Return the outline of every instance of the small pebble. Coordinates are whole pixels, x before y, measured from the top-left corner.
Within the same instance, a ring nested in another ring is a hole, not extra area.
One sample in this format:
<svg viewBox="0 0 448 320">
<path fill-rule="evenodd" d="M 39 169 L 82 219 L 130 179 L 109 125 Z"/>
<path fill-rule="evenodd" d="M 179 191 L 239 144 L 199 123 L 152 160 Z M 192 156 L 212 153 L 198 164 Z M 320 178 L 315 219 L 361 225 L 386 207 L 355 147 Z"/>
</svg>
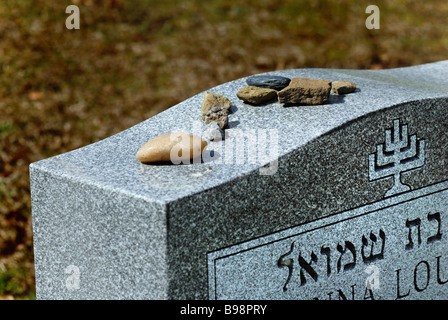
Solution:
<svg viewBox="0 0 448 320">
<path fill-rule="evenodd" d="M 277 91 L 273 89 L 257 87 L 255 86 L 246 86 L 237 92 L 237 97 L 247 103 L 255 105 L 258 105 L 271 100 L 277 97 Z"/>
<path fill-rule="evenodd" d="M 173 162 L 178 160 L 183 161 L 194 159 L 201 156 L 202 152 L 207 145 L 207 142 L 196 136 L 185 133 L 167 133 L 150 140 L 139 149 L 136 155 L 138 160 L 144 163 L 167 161 L 171 161 Z M 173 158 L 170 156 L 173 151 Z"/>
<path fill-rule="evenodd" d="M 289 86 L 278 92 L 278 99 L 280 103 L 288 104 L 319 105 L 327 103 L 331 88 L 331 81 L 327 80 L 319 80 L 303 78 L 293 78 L 290 83 Z"/>
<path fill-rule="evenodd" d="M 246 79 L 246 83 L 250 86 L 254 86 L 259 87 L 272 89 L 277 90 L 281 90 L 289 85 L 291 79 L 285 77 L 270 75 L 272 76 L 264 75 L 261 75 L 257 76 L 252 76 Z"/>
<path fill-rule="evenodd" d="M 332 83 L 332 91 L 337 94 L 346 94 L 354 92 L 356 89 L 356 85 L 355 83 L 351 81 L 346 81 L 340 80 Z"/>
<path fill-rule="evenodd" d="M 203 120 L 205 120 L 206 115 L 213 107 L 217 107 L 224 108 L 229 110 L 231 108 L 232 104 L 230 100 L 226 97 L 225 96 L 214 93 L 206 92 L 204 96 L 201 108 L 201 115 Z"/>
</svg>

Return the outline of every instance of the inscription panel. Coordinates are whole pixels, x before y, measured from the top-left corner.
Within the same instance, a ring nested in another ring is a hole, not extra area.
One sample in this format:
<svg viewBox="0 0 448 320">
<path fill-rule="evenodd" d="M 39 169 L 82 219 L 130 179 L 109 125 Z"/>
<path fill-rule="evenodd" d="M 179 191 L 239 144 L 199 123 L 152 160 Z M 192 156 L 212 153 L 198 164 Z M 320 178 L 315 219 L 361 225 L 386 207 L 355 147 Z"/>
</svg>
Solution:
<svg viewBox="0 0 448 320">
<path fill-rule="evenodd" d="M 230 247 L 208 253 L 209 299 L 397 299 L 448 299 L 448 230 L 448 180 L 441 183 L 390 197 L 378 202 L 364 206 Z"/>
</svg>

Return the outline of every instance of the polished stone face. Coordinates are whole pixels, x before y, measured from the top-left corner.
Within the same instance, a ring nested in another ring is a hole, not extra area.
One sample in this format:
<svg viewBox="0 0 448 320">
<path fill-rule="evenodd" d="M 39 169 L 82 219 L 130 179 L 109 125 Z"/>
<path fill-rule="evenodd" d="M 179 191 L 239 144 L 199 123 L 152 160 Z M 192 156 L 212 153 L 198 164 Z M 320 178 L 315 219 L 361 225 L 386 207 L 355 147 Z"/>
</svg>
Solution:
<svg viewBox="0 0 448 320">
<path fill-rule="evenodd" d="M 216 299 L 320 299 L 326 300 L 350 299 L 445 299 L 448 279 L 448 255 L 446 250 L 448 243 L 444 230 L 448 220 L 448 181 L 395 196 L 302 225 L 277 232 L 227 248 L 208 253 L 209 271 L 209 298 Z"/>
<path fill-rule="evenodd" d="M 225 141 L 210 141 L 202 162 L 188 165 L 151 165 L 140 163 L 135 157 L 137 150 L 148 140 L 164 133 L 185 132 L 200 136 L 202 131 L 201 106 L 205 91 L 131 128 L 100 142 L 34 164 L 30 166 L 37 298 L 92 299 L 208 299 L 232 298 L 305 299 L 373 298 L 392 299 L 447 298 L 445 284 L 448 277 L 447 236 L 448 124 L 448 61 L 408 68 L 374 71 L 364 70 L 298 69 L 273 72 L 269 74 L 283 77 L 354 81 L 356 92 L 345 95 L 330 94 L 327 104 L 315 106 L 284 106 L 276 101 L 256 108 L 239 100 L 236 93 L 247 84 L 244 78 L 207 90 L 227 97 L 232 103 Z M 68 285 L 67 279 L 73 280 L 71 270 L 77 270 L 79 287 Z"/>
</svg>

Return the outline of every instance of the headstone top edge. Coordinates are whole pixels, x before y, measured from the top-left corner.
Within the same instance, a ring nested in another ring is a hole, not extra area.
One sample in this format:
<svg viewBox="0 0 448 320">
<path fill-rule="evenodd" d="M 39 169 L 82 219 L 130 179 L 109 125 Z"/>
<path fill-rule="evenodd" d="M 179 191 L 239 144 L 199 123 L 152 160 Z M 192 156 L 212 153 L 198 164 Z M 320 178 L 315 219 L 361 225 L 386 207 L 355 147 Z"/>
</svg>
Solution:
<svg viewBox="0 0 448 320">
<path fill-rule="evenodd" d="M 155 202 L 168 203 L 183 197 L 192 195 L 235 179 L 235 175 L 226 175 L 224 171 L 219 172 L 215 181 L 211 184 L 204 187 L 188 189 L 185 193 L 179 194 L 169 191 L 166 197 L 160 197 L 160 194 L 149 195 L 144 182 L 131 183 L 139 174 L 135 172 L 126 172 L 126 170 L 139 171 L 142 165 L 135 158 L 135 152 L 139 146 L 150 138 L 170 131 L 170 127 L 177 126 L 170 119 L 174 113 L 179 112 L 186 116 L 186 121 L 196 121 L 195 110 L 190 107 L 196 104 L 199 112 L 201 99 L 206 91 L 219 92 L 223 90 L 223 94 L 228 96 L 233 103 L 238 100 L 233 94 L 244 82 L 246 77 L 225 83 L 200 93 L 172 107 L 157 115 L 119 133 L 90 145 L 59 155 L 32 163 L 29 168 L 50 172 L 55 169 L 54 174 L 74 178 L 87 183 L 92 179 L 96 180 L 95 184 L 119 190 L 120 186 L 111 180 L 118 180 L 122 183 L 130 184 L 131 193 Z M 346 114 L 339 114 L 333 122 L 326 126 L 322 126 L 314 136 L 300 137 L 293 143 L 286 144 L 279 149 L 279 158 L 309 142 L 361 117 L 401 104 L 423 99 L 446 98 L 448 94 L 438 94 L 422 90 L 415 95 L 385 98 L 386 102 L 378 99 L 371 102 L 371 107 L 364 110 L 358 114 L 351 114 L 349 109 Z M 304 77 L 317 78 L 332 74 L 336 78 L 346 71 L 353 72 L 353 76 L 371 74 L 404 72 L 408 75 L 412 74 L 412 70 L 439 67 L 448 67 L 448 60 L 424 65 L 382 70 L 320 69 L 293 69 L 268 72 L 262 74 L 293 75 L 304 72 Z M 319 111 L 319 113 L 314 122 L 327 118 L 333 112 L 343 112 L 343 105 L 352 106 L 352 110 L 356 110 L 358 96 L 347 96 L 347 102 L 342 104 L 331 104 L 297 110 L 303 117 Z M 75 172 L 67 167 L 57 164 L 60 159 L 90 174 L 90 179 L 77 178 Z M 242 112 L 243 107 L 238 103 L 239 109 L 236 114 L 240 117 L 242 129 L 255 125 L 250 120 L 245 127 L 246 116 L 252 116 L 250 112 L 246 113 Z M 113 161 L 105 160 L 105 155 L 112 145 L 123 151 Z M 242 176 L 260 168 L 262 164 L 257 167 L 243 165 L 235 174 Z M 288 110 L 282 110 L 282 116 L 289 116 Z M 106 179 L 107 174 L 101 174 L 101 170 L 109 174 L 110 180 Z M 358 95 L 362 95 L 364 87 L 362 85 Z M 266 109 L 271 116 L 273 110 Z M 392 87 L 391 92 L 396 91 Z M 316 124 L 311 122 L 310 126 Z"/>
</svg>

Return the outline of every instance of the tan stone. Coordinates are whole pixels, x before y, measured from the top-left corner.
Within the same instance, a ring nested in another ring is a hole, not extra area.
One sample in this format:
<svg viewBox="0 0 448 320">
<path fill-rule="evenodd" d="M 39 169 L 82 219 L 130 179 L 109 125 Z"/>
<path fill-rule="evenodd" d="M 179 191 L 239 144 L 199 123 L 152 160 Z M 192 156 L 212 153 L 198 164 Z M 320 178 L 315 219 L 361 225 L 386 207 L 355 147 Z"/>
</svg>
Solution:
<svg viewBox="0 0 448 320">
<path fill-rule="evenodd" d="M 214 107 L 218 107 L 228 109 L 230 109 L 232 105 L 231 101 L 226 97 L 215 93 L 207 92 L 206 91 L 202 104 L 201 111 L 201 115 L 203 120 L 205 119 L 205 115 Z"/>
<path fill-rule="evenodd" d="M 302 78 L 293 78 L 290 83 L 289 86 L 278 92 L 278 100 L 280 103 L 291 104 L 318 105 L 327 103 L 331 88 L 331 81 L 327 80 L 321 80 Z"/>
<path fill-rule="evenodd" d="M 144 163 L 166 161 L 170 161 L 174 163 L 184 162 L 201 156 L 202 152 L 208 143 L 197 136 L 196 136 L 185 133 L 167 133 L 150 140 L 139 149 L 136 155 L 138 160 Z"/>
<path fill-rule="evenodd" d="M 356 84 L 353 82 L 351 81 L 339 80 L 338 81 L 334 81 L 332 84 L 332 90 L 334 93 L 341 94 L 346 94 L 354 92 L 356 89 Z"/>
<path fill-rule="evenodd" d="M 245 102 L 255 105 L 258 105 L 271 100 L 277 97 L 277 91 L 273 89 L 257 87 L 255 86 L 246 86 L 237 92 L 237 97 Z"/>
</svg>

